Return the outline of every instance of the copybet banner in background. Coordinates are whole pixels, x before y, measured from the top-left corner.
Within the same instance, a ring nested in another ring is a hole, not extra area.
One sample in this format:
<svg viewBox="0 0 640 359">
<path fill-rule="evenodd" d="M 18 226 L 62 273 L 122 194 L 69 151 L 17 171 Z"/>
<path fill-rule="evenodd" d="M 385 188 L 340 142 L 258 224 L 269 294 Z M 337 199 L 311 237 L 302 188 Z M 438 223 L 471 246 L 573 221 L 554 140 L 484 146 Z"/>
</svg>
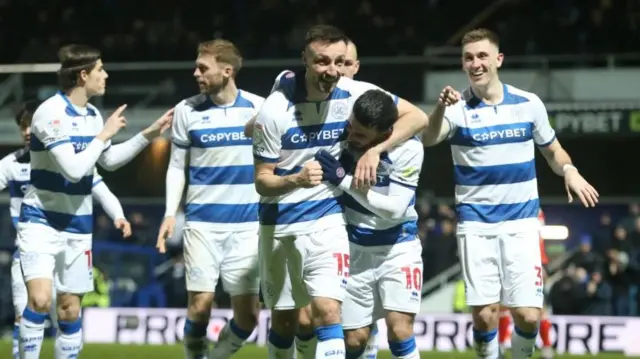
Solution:
<svg viewBox="0 0 640 359">
<path fill-rule="evenodd" d="M 182 341 L 186 311 L 181 309 L 107 308 L 109 309 L 89 308 L 83 312 L 83 330 L 86 343 L 155 344 L 174 344 Z M 552 339 L 557 353 L 584 354 L 596 354 L 602 352 L 623 352 L 628 355 L 640 355 L 640 342 L 638 335 L 640 331 L 640 318 L 556 316 L 552 318 L 553 324 Z M 418 315 L 414 327 L 417 345 L 421 351 L 462 351 L 471 350 L 472 344 L 471 317 L 464 314 L 450 314 L 448 315 Z M 232 316 L 231 310 L 213 310 L 208 330 L 209 340 L 216 341 L 220 331 Z M 260 346 L 265 345 L 268 329 L 270 325 L 270 315 L 268 311 L 262 311 L 258 326 L 248 341 Z M 379 346 L 383 349 L 387 348 L 386 326 L 382 320 L 379 324 Z"/>
</svg>

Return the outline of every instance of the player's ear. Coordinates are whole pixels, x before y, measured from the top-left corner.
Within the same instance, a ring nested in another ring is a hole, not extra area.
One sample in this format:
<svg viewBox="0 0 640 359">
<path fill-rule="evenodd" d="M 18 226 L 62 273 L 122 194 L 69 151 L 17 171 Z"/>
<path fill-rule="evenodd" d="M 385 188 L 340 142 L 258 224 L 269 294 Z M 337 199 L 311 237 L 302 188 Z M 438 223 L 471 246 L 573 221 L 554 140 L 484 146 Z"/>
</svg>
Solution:
<svg viewBox="0 0 640 359">
<path fill-rule="evenodd" d="M 498 53 L 497 58 L 497 68 L 500 68 L 502 65 L 504 58 L 504 54 L 502 53 Z"/>
<path fill-rule="evenodd" d="M 358 60 L 356 60 L 354 64 L 355 69 L 354 72 L 354 76 L 358 73 L 360 64 L 360 61 Z"/>
</svg>

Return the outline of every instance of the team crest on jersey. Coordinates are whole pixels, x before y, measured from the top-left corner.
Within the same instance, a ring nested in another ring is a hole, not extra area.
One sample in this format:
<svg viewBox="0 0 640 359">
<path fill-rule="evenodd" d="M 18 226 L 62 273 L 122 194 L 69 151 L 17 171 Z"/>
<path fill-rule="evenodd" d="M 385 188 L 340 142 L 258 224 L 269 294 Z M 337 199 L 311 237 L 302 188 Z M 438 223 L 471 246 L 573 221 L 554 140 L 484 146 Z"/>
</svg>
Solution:
<svg viewBox="0 0 640 359">
<path fill-rule="evenodd" d="M 345 175 L 345 171 L 343 167 L 338 167 L 336 171 L 336 176 L 340 179 L 344 177 Z"/>
<path fill-rule="evenodd" d="M 335 101 L 331 106 L 331 116 L 336 119 L 339 119 L 346 120 L 349 114 L 349 110 L 348 106 L 345 102 L 341 101 Z"/>
</svg>

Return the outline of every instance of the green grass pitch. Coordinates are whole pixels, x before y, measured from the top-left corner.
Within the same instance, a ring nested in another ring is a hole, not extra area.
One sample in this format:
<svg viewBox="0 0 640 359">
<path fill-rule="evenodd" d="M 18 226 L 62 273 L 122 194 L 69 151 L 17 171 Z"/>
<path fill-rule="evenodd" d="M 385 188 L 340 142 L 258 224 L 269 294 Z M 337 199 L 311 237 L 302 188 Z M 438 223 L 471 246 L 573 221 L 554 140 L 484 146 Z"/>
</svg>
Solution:
<svg viewBox="0 0 640 359">
<path fill-rule="evenodd" d="M 184 358 L 182 346 L 178 345 L 130 345 L 108 344 L 85 344 L 84 348 L 79 359 L 124 359 L 137 358 L 160 359 L 180 359 Z M 468 359 L 472 359 L 476 356 L 470 352 L 424 352 L 420 354 L 422 358 L 437 359 L 453 358 Z M 246 346 L 232 358 L 237 359 L 256 359 L 267 358 L 267 354 L 266 349 L 254 346 Z M 11 342 L 7 341 L 0 341 L 0 358 L 9 358 L 11 351 Z M 43 348 L 41 359 L 53 359 L 53 342 L 47 341 Z M 598 354 L 597 359 L 621 359 L 626 357 L 623 354 Z M 378 356 L 379 359 L 391 359 L 391 354 L 387 351 L 381 351 Z M 586 356 L 557 355 L 556 359 L 581 358 L 589 358 Z M 534 358 L 539 358 L 539 353 L 535 353 Z"/>
</svg>

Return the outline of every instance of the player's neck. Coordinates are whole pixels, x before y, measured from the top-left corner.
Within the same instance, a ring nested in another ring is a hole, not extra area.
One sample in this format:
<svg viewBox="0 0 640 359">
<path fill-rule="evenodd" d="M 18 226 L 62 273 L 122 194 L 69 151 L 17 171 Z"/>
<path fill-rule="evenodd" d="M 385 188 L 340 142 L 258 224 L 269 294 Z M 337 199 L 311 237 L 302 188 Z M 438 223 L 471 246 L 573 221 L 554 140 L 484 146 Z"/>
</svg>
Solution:
<svg viewBox="0 0 640 359">
<path fill-rule="evenodd" d="M 487 104 L 498 104 L 503 101 L 504 95 L 503 84 L 497 79 L 489 83 L 485 86 L 479 87 L 473 87 L 473 93 L 483 101 Z"/>
<path fill-rule="evenodd" d="M 210 96 L 211 101 L 216 105 L 221 106 L 225 106 L 232 105 L 235 101 L 238 95 L 238 89 L 233 81 L 229 81 L 227 85 L 222 89 L 216 93 Z"/>
<path fill-rule="evenodd" d="M 84 89 L 80 87 L 77 87 L 73 89 L 65 93 L 65 94 L 68 98 L 71 104 L 82 108 L 86 107 L 89 99 Z"/>
</svg>

